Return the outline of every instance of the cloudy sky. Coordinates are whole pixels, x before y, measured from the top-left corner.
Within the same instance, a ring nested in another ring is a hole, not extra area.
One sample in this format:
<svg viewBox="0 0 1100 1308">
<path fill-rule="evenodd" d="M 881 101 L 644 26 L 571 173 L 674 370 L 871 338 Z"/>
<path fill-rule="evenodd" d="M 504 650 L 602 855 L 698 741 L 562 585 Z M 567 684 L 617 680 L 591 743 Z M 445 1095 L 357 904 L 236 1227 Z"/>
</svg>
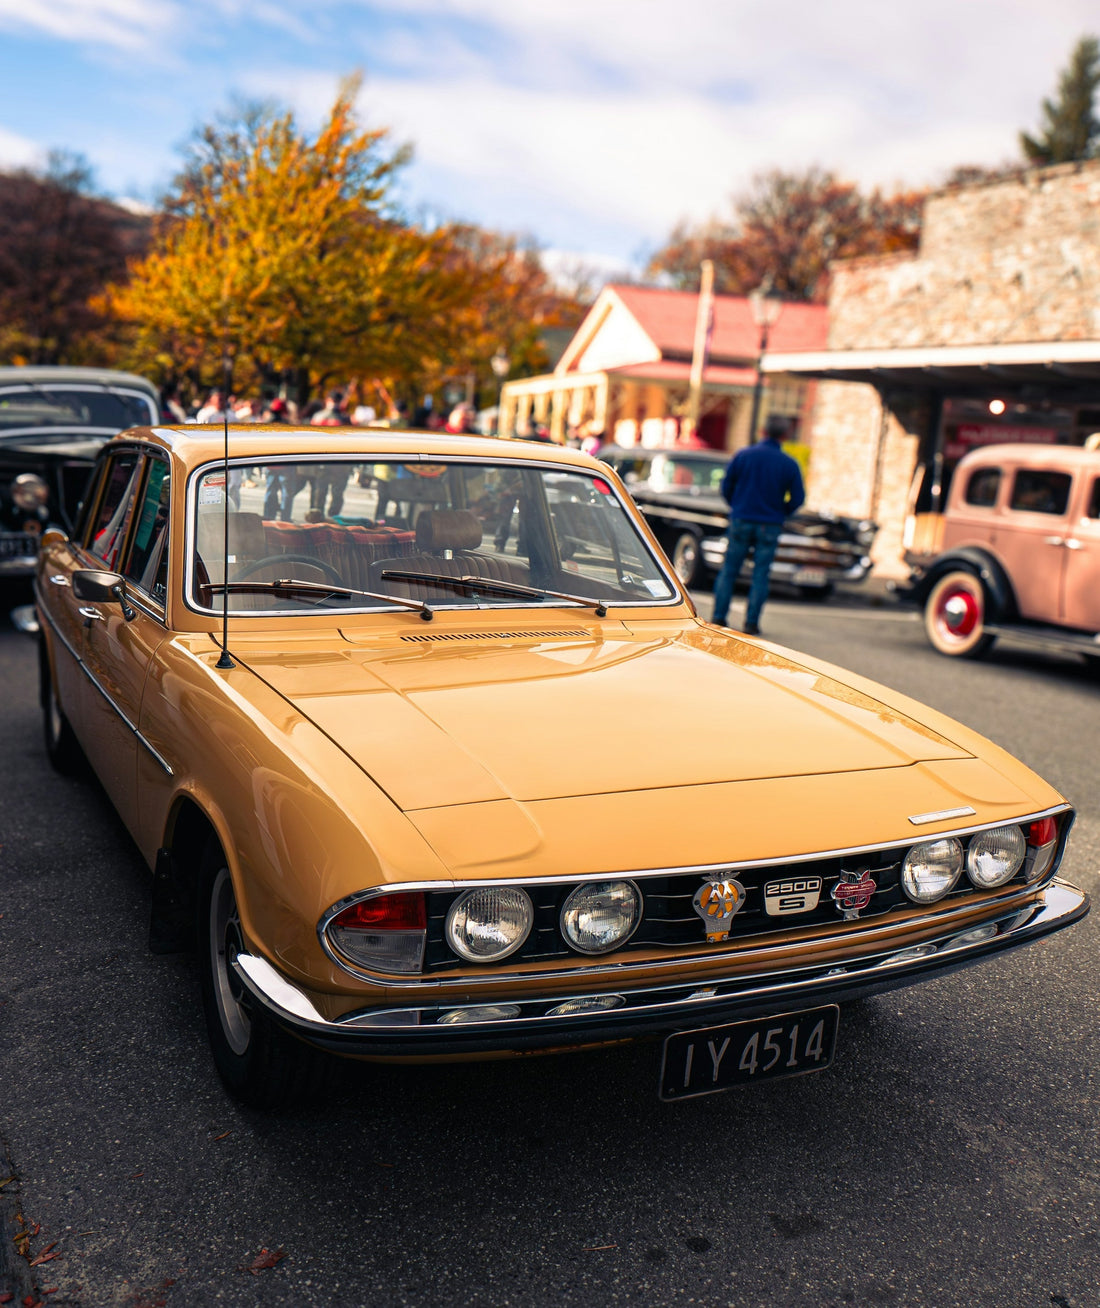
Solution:
<svg viewBox="0 0 1100 1308">
<path fill-rule="evenodd" d="M 1100 27 L 1095 0 L 619 0 L 0 0 L 0 166 L 33 162 L 53 147 L 85 153 L 108 193 L 151 201 L 171 176 L 181 140 L 236 96 L 278 96 L 314 125 L 331 102 L 339 77 L 359 68 L 367 75 L 360 105 L 367 121 L 413 143 L 416 156 L 401 185 L 409 206 L 533 235 L 544 247 L 637 267 L 679 220 L 719 214 L 759 169 L 819 164 L 865 184 L 933 183 L 959 162 L 996 163 L 1015 156 L 1017 128 L 1036 126 L 1040 99 L 1050 92 L 1076 38 Z"/>
</svg>

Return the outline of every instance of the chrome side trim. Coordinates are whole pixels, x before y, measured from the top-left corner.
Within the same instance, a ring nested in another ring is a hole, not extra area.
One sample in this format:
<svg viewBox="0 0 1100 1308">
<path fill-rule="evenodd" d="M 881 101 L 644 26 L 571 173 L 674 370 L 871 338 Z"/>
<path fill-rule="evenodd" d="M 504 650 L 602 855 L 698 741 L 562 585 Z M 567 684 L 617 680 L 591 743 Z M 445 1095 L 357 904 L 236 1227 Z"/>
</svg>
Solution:
<svg viewBox="0 0 1100 1308">
<path fill-rule="evenodd" d="M 826 858 L 855 856 L 899 848 L 906 843 L 904 839 L 868 845 L 828 850 L 797 856 L 678 867 L 593 872 L 589 875 L 565 874 L 532 878 L 505 878 L 396 882 L 358 892 L 334 903 L 318 921 L 317 934 L 322 949 L 331 962 L 352 976 L 389 987 L 430 986 L 462 988 L 477 983 L 514 980 L 551 980 L 572 976 L 641 971 L 668 967 L 670 962 L 692 964 L 715 959 L 714 947 L 700 954 L 671 955 L 659 960 L 622 961 L 601 965 L 590 962 L 543 971 L 517 972 L 485 971 L 453 978 L 436 975 L 408 977 L 356 968 L 334 950 L 327 938 L 327 927 L 334 917 L 351 905 L 385 894 L 403 891 L 455 891 L 492 886 L 565 884 L 596 880 L 624 879 L 641 880 L 650 877 L 699 874 L 703 876 L 778 866 L 786 867 Z M 960 838 L 1015 822 L 1022 824 L 1073 811 L 1067 802 L 1039 812 L 950 830 L 937 835 Z M 959 907 L 930 912 L 921 917 L 905 919 L 911 925 L 920 926 L 932 921 L 950 921 L 952 917 L 973 911 L 973 900 Z M 1030 885 L 1012 888 L 1014 893 L 1005 902 L 1033 892 L 1043 884 L 1042 880 Z M 739 943 L 751 942 L 759 951 L 776 947 L 767 944 L 767 937 L 741 937 Z M 801 949 L 817 946 L 820 935 L 809 940 L 785 945 L 785 949 Z M 1059 858 L 1045 877 L 1049 880 L 1057 869 Z M 1069 826 L 1060 838 L 1062 849 L 1069 834 Z M 882 925 L 891 927 L 899 920 L 895 918 Z"/>
<path fill-rule="evenodd" d="M 172 767 L 119 706 L 88 667 L 83 658 L 60 629 L 52 616 L 40 602 L 39 611 L 43 614 L 53 633 L 69 652 L 79 668 L 128 729 L 169 776 L 175 775 Z"/>
</svg>

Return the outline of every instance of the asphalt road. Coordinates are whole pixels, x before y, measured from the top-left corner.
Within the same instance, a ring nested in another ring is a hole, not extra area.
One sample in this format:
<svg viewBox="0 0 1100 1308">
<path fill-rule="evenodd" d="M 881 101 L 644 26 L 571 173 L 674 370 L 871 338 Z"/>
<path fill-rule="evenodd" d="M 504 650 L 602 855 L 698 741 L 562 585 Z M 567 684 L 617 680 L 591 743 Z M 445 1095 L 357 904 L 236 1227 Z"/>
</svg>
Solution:
<svg viewBox="0 0 1100 1308">
<path fill-rule="evenodd" d="M 821 1074 L 671 1106 L 657 1101 L 658 1048 L 638 1046 L 581 1055 L 440 1068 L 347 1068 L 329 1102 L 279 1119 L 243 1110 L 225 1096 L 207 1056 L 192 962 L 147 954 L 148 874 L 94 783 L 55 778 L 40 747 L 32 642 L 0 629 L 0 676 L 6 692 L 0 755 L 0 1211 L 22 1210 L 32 1256 L 57 1242 L 33 1273 L 47 1303 L 93 1306 L 259 1305 L 646 1304 L 1087 1308 L 1100 1302 L 1096 967 L 1100 912 L 1052 939 L 967 972 L 846 1009 L 834 1066 Z M 897 686 L 972 724 L 1035 766 L 1080 807 L 1064 874 L 1096 893 L 1100 826 L 1093 757 L 1100 730 L 1100 680 L 1075 662 L 998 648 L 984 663 L 953 663 L 933 654 L 911 616 L 888 610 L 774 603 L 765 612 L 765 634 Z M 265 1248 L 286 1256 L 255 1275 L 245 1269 Z M 17 1179 L 4 1187 L 4 1141 Z"/>
</svg>

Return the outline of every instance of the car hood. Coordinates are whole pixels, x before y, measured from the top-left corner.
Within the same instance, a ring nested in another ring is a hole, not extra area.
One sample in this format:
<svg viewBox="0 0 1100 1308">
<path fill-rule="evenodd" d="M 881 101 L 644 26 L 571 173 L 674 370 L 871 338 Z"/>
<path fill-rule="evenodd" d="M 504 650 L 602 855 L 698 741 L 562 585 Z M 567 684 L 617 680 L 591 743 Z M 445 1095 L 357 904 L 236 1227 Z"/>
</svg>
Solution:
<svg viewBox="0 0 1100 1308">
<path fill-rule="evenodd" d="M 672 627 L 663 635 L 623 628 L 599 638 L 580 627 L 536 634 L 497 628 L 462 630 L 441 629 L 360 645 L 351 631 L 340 648 L 306 641 L 293 652 L 277 642 L 235 643 L 234 653 L 341 748 L 405 811 L 510 799 L 525 802 L 761 779 L 900 768 L 922 761 L 969 758 L 971 754 L 926 725 L 776 650 L 702 627 Z"/>
</svg>

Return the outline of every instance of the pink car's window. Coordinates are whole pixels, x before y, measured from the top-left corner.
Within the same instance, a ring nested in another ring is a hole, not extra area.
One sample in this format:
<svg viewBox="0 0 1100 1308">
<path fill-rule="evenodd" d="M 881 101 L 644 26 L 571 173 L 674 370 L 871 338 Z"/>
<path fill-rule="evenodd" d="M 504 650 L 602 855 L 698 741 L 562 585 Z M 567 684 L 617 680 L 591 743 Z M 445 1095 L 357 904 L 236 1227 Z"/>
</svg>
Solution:
<svg viewBox="0 0 1100 1308">
<path fill-rule="evenodd" d="M 981 507 L 991 507 L 995 505 L 1002 475 L 1000 468 L 979 468 L 971 474 L 967 483 L 965 494 L 965 503 Z"/>
<path fill-rule="evenodd" d="M 1093 479 L 1087 514 L 1089 518 L 1100 518 L 1100 477 Z"/>
<path fill-rule="evenodd" d="M 1013 485 L 1010 506 L 1012 510 L 1061 516 L 1066 512 L 1072 477 L 1065 473 L 1032 469 L 1019 469 L 1016 473 Z"/>
</svg>

